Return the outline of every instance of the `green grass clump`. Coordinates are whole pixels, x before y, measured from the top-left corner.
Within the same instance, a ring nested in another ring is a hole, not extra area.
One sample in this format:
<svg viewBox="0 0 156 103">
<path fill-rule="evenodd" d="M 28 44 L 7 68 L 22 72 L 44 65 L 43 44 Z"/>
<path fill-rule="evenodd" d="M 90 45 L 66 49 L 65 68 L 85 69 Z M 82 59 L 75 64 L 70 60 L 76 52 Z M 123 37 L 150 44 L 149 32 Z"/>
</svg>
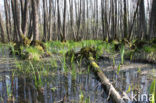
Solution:
<svg viewBox="0 0 156 103">
<path fill-rule="evenodd" d="M 31 60 L 36 60 L 36 61 L 40 60 L 40 58 L 43 53 L 43 52 L 34 47 L 29 47 L 24 49 L 26 50 L 24 51 L 28 52 L 28 55 L 25 56 L 29 56 L 27 58 Z"/>
</svg>

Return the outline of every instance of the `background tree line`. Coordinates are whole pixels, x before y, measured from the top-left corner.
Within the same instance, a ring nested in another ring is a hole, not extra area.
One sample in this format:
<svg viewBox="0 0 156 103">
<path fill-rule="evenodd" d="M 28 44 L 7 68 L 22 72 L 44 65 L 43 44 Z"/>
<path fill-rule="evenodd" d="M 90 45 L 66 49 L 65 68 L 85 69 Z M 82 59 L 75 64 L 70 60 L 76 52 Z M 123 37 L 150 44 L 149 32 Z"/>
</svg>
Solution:
<svg viewBox="0 0 156 103">
<path fill-rule="evenodd" d="M 77 41 L 87 39 L 97 39 L 106 40 L 121 39 L 126 38 L 130 40 L 134 38 L 143 39 L 149 39 L 156 36 L 156 0 L 4 0 L 4 11 L 5 17 L 2 17 L 0 12 L 0 40 L 3 42 L 7 42 L 11 41 L 18 42 L 22 41 L 23 36 L 35 41 L 36 40 L 44 41 L 59 40 L 64 41 L 69 40 L 73 40 Z"/>
</svg>

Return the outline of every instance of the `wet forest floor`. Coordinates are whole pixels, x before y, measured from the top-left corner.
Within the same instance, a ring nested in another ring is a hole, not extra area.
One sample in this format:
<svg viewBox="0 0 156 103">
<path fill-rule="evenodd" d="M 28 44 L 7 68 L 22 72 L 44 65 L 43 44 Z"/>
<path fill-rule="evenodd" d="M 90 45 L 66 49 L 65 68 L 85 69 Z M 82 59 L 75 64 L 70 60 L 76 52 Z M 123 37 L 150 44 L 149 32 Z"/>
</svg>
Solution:
<svg viewBox="0 0 156 103">
<path fill-rule="evenodd" d="M 84 47 L 89 47 L 93 48 L 97 51 L 96 56 L 96 61 L 108 78 L 113 85 L 119 92 L 123 92 L 127 93 L 130 98 L 132 94 L 137 94 L 138 96 L 141 94 L 150 94 L 150 90 L 152 82 L 156 79 L 155 48 L 146 45 L 143 50 L 144 54 L 144 58 L 142 53 L 141 58 L 136 56 L 141 54 L 141 53 L 136 54 L 133 50 L 129 50 L 126 46 L 122 47 L 116 48 L 116 43 L 108 43 L 101 41 L 97 41 L 89 40 L 91 41 L 72 42 L 72 41 L 65 43 L 57 42 L 51 42 L 45 43 L 48 52 L 51 54 L 50 57 L 41 57 L 42 52 L 38 50 L 34 47 L 30 47 L 26 48 L 21 47 L 24 55 L 25 55 L 25 51 L 29 53 L 29 58 L 24 59 L 17 55 L 10 55 L 10 48 L 13 44 L 12 43 L 0 45 L 0 103 L 12 102 L 27 103 L 33 103 L 37 102 L 42 103 L 59 103 L 63 102 L 68 103 L 113 103 L 111 99 L 107 100 L 108 95 L 107 95 L 102 87 L 101 82 L 97 80 L 97 79 L 93 73 L 90 69 L 91 67 L 86 63 L 84 59 L 80 59 L 80 61 L 74 61 L 68 58 L 67 52 L 72 51 L 78 51 Z M 145 101 L 144 99 L 139 103 L 144 103 Z M 120 50 L 114 50 L 118 48 Z"/>
</svg>

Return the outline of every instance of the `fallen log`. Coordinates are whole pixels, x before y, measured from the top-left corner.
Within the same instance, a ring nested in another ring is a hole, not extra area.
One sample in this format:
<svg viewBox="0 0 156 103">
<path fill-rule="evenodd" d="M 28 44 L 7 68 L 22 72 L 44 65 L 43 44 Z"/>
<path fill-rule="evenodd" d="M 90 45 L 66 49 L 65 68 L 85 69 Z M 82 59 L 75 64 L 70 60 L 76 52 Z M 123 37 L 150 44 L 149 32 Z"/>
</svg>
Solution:
<svg viewBox="0 0 156 103">
<path fill-rule="evenodd" d="M 98 65 L 96 63 L 94 60 L 94 58 L 90 56 L 88 59 L 90 64 L 91 65 L 93 70 L 95 74 L 99 79 L 101 81 L 102 85 L 105 89 L 108 95 L 108 96 L 107 100 L 108 99 L 111 97 L 114 103 L 126 103 L 123 99 L 123 98 L 119 93 L 113 86 L 110 82 L 109 80 L 105 75 Z"/>
<path fill-rule="evenodd" d="M 91 69 L 98 78 L 100 81 L 105 90 L 108 95 L 107 101 L 108 99 L 109 101 L 110 97 L 113 102 L 114 103 L 126 103 L 130 100 L 126 93 L 124 91 L 122 97 L 120 94 L 114 87 L 110 82 L 109 80 L 105 75 L 101 69 L 97 64 L 94 59 L 94 57 L 96 57 L 97 50 L 96 52 L 95 48 L 87 47 L 85 47 L 83 48 L 78 52 L 76 53 L 72 50 L 73 51 L 68 51 L 66 54 L 66 56 L 73 57 L 74 54 L 74 59 L 76 60 L 78 59 L 79 61 L 79 58 L 86 58 L 87 62 L 89 62 L 89 65 L 93 66 L 92 67 Z"/>
</svg>

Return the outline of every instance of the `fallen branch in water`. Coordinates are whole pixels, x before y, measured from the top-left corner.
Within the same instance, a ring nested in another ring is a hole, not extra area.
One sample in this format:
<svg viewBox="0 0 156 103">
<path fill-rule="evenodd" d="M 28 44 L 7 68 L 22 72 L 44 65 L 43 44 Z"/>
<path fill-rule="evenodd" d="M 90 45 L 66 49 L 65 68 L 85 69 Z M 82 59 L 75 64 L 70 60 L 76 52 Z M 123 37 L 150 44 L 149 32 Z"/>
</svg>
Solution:
<svg viewBox="0 0 156 103">
<path fill-rule="evenodd" d="M 122 99 L 128 99 L 127 93 L 126 95 L 125 92 L 123 98 L 119 93 L 110 82 L 109 80 L 105 75 L 98 65 L 96 63 L 94 60 L 94 58 L 90 56 L 88 59 L 90 63 L 90 65 L 91 65 L 93 70 L 95 74 L 99 79 L 104 87 L 108 95 L 108 98 L 106 99 L 110 99 L 110 96 L 114 102 L 117 103 L 124 103 L 126 102 Z"/>
<path fill-rule="evenodd" d="M 74 54 L 75 59 L 82 57 L 82 58 L 86 58 L 86 59 L 92 67 L 92 70 L 101 82 L 108 96 L 107 100 L 108 99 L 110 99 L 110 97 L 113 101 L 113 103 L 123 103 L 127 103 L 127 101 L 125 102 L 124 99 L 127 100 L 130 100 L 126 93 L 125 94 L 124 92 L 122 97 L 119 93 L 110 82 L 108 78 L 105 75 L 99 66 L 98 66 L 93 57 L 95 57 L 96 53 L 96 50 L 93 48 L 87 47 L 82 48 L 78 53 L 73 52 L 75 51 L 71 51 L 67 52 L 67 55 L 65 56 L 72 56 L 72 58 Z"/>
</svg>

